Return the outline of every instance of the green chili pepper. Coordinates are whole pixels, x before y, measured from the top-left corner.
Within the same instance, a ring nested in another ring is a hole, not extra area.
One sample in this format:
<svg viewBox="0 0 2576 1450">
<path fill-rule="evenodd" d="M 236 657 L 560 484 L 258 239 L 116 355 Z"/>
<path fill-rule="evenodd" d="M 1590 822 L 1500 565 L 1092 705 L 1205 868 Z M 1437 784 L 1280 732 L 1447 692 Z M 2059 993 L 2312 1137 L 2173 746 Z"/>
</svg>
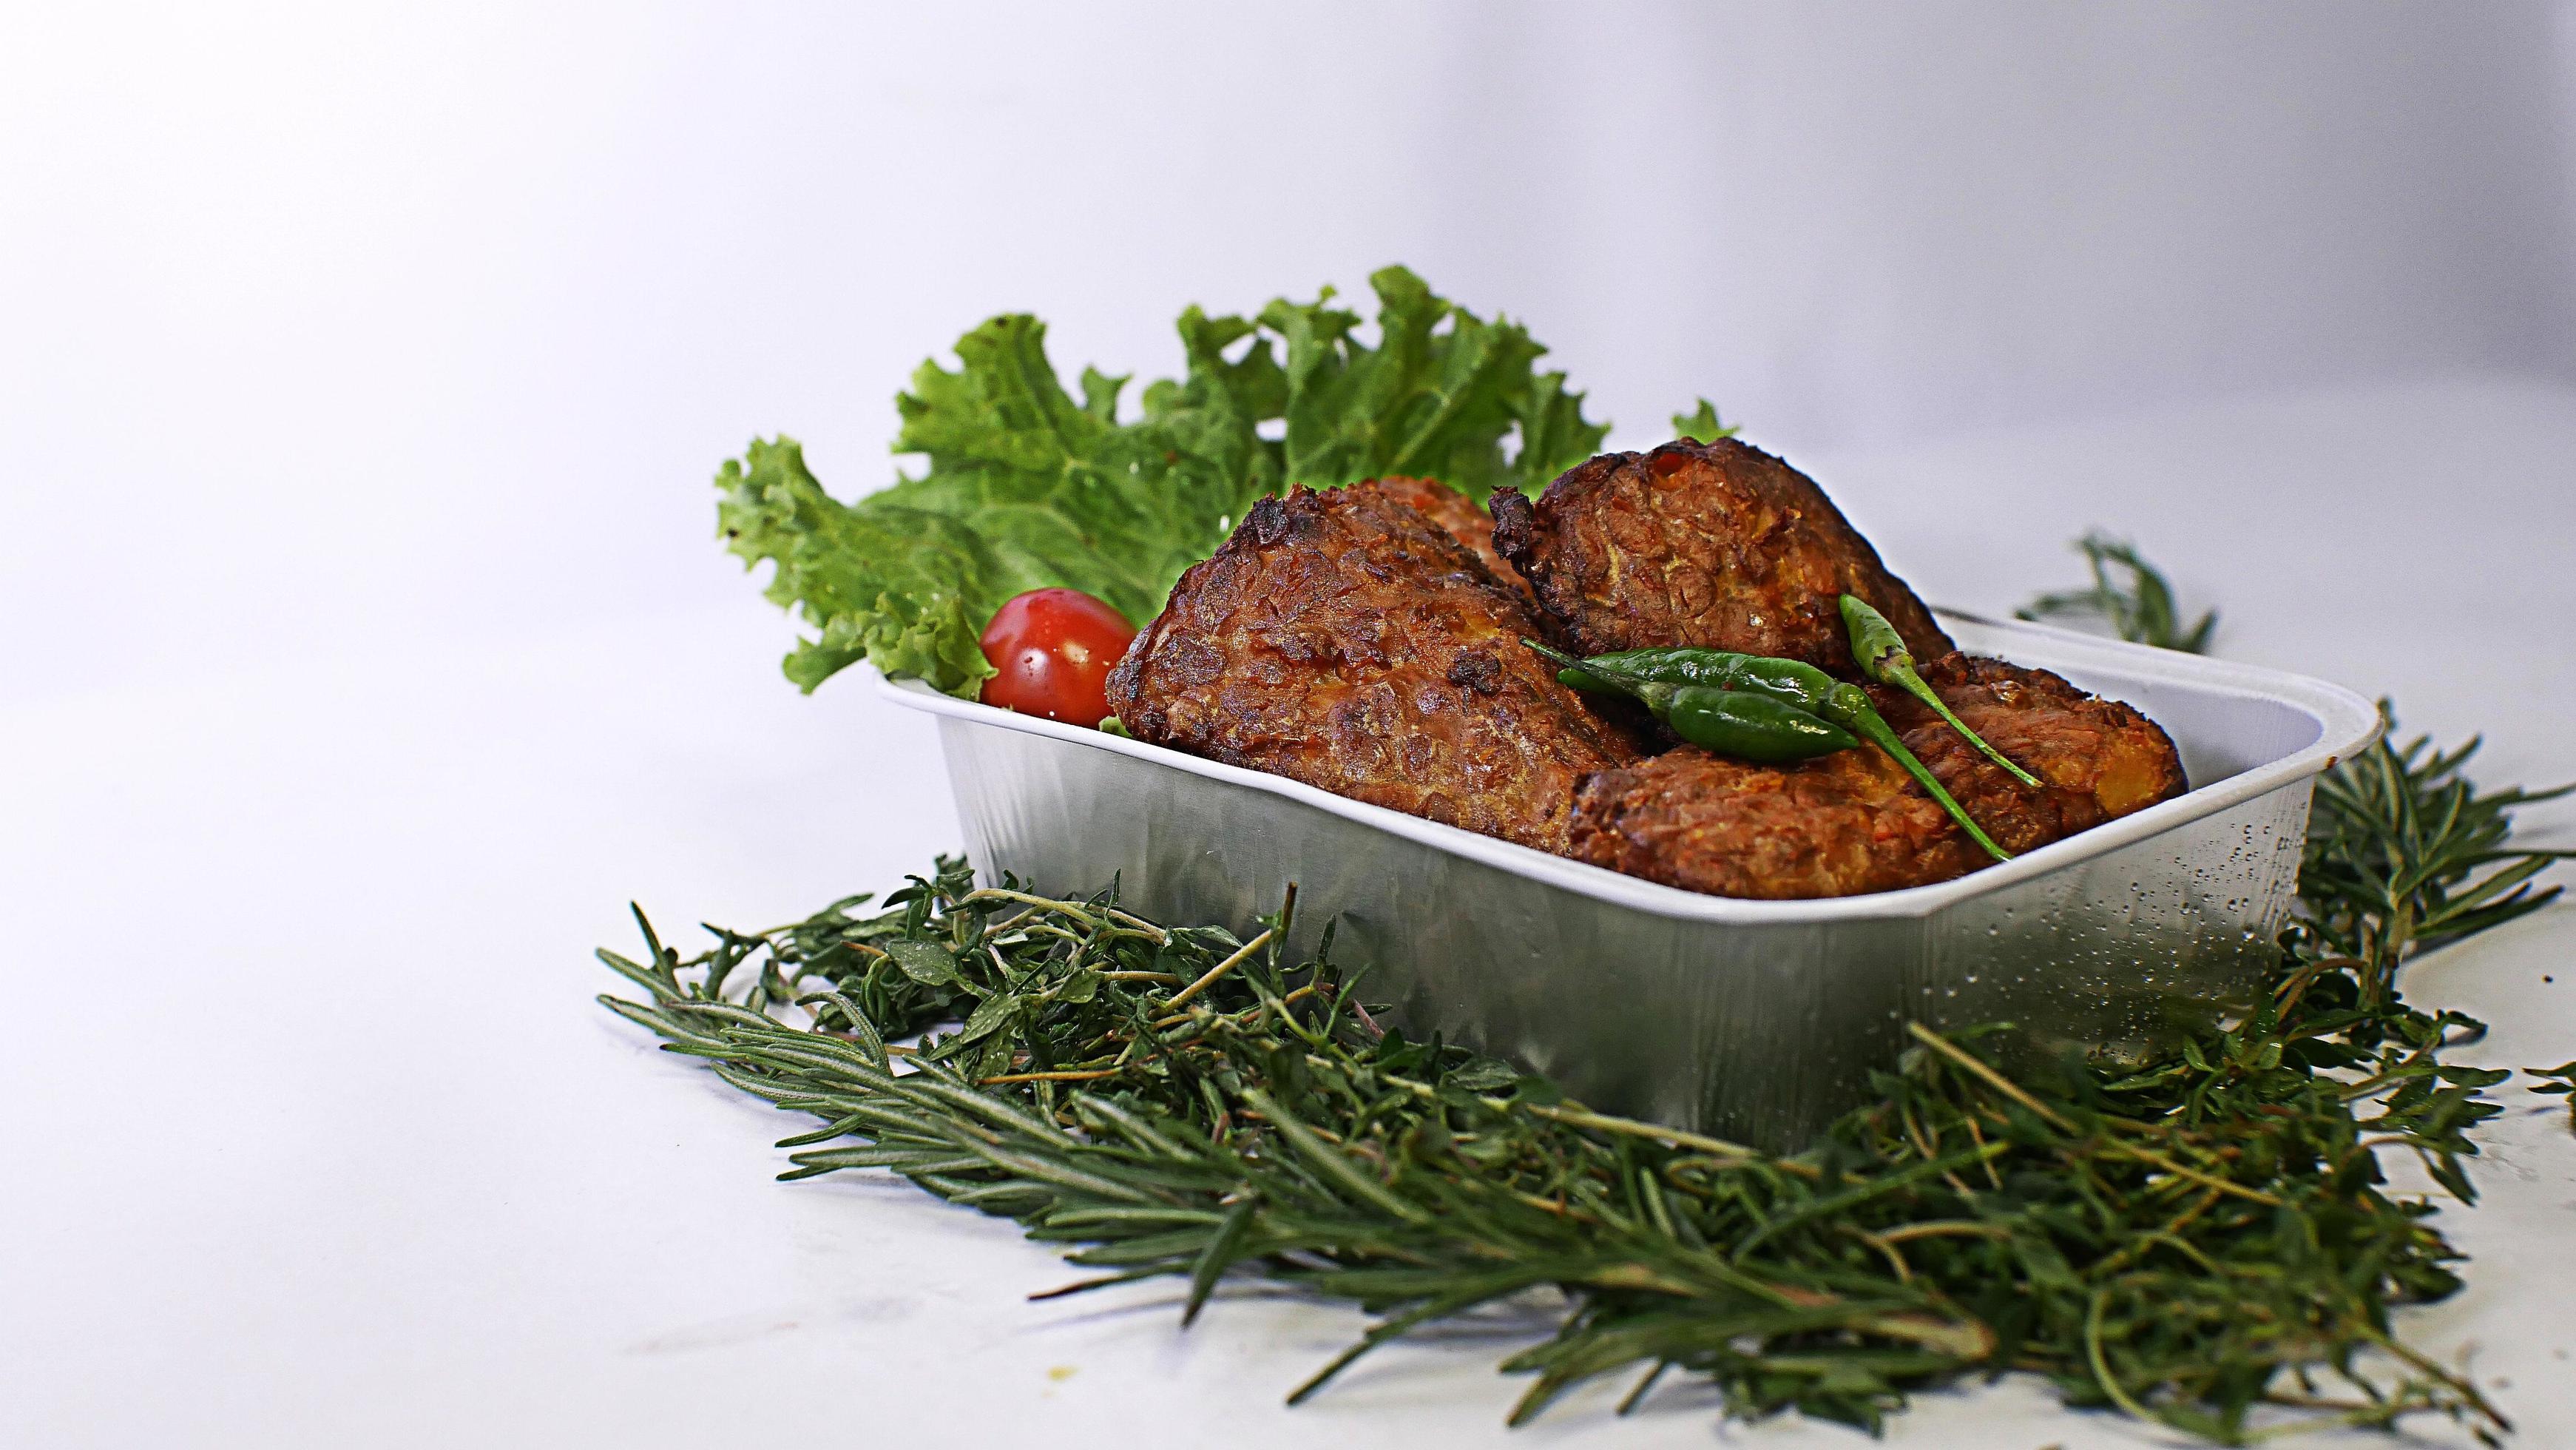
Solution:
<svg viewBox="0 0 2576 1450">
<path fill-rule="evenodd" d="M 1627 670 L 1646 680 L 1762 693 L 1794 707 L 1814 713 L 1828 697 L 1836 681 L 1825 672 L 1805 662 L 1693 647 L 1671 647 L 1617 652 L 1592 657 L 1574 669 L 1560 672 L 1560 682 L 1585 689 L 1584 681 L 1569 676 L 1584 674 L 1596 666 L 1613 670 Z"/>
<path fill-rule="evenodd" d="M 1667 669 L 1663 679 L 1638 666 L 1637 655 L 1670 655 L 1678 651 L 1641 651 L 1580 661 L 1531 640 L 1525 645 L 1561 667 L 1559 680 L 1575 687 L 1629 694 L 1641 702 L 1685 740 L 1726 756 L 1763 762 L 1799 760 L 1857 746 L 1861 742 L 1846 730 L 1763 688 L 1735 689 L 1701 681 L 1732 677 L 1706 670 Z M 1716 651 L 1693 651 L 1700 655 L 1718 655 Z"/>
<path fill-rule="evenodd" d="M 1763 693 L 1681 685 L 1661 715 L 1686 740 L 1720 754 L 1764 763 L 1806 759 L 1859 745 L 1860 741 L 1841 727 Z"/>
<path fill-rule="evenodd" d="M 1804 759 L 1858 743 L 1854 736 L 1865 738 L 1888 754 L 1949 813 L 1977 844 L 2000 862 L 2013 857 L 1992 840 L 1899 738 L 1858 686 L 1835 680 L 1803 662 L 1682 648 L 1631 651 L 1579 660 L 1531 640 L 1524 645 L 1560 666 L 1559 681 L 1573 687 L 1627 694 L 1638 699 L 1686 740 L 1722 754 L 1765 761 Z M 1699 725 L 1709 717 L 1702 697 L 1731 695 L 1747 704 L 1764 699 L 1832 734 L 1815 734 L 1805 726 L 1762 733 L 1761 739 L 1784 753 L 1759 756 L 1732 746 L 1718 727 Z M 1759 678 L 1769 685 L 1726 689 L 1705 681 Z M 1794 686 L 1814 707 L 1805 710 L 1774 692 Z M 1693 734 L 1681 718 L 1685 710 L 1708 738 Z M 1843 744 L 1823 744 L 1837 736 Z"/>
<path fill-rule="evenodd" d="M 1870 679 L 1903 688 L 1929 707 L 1978 750 L 2027 786 L 2042 787 L 2045 783 L 2012 761 L 1971 730 L 1918 674 L 1912 657 L 1899 634 L 1884 616 L 1855 595 L 1844 594 L 1839 601 L 1855 660 Z"/>
</svg>

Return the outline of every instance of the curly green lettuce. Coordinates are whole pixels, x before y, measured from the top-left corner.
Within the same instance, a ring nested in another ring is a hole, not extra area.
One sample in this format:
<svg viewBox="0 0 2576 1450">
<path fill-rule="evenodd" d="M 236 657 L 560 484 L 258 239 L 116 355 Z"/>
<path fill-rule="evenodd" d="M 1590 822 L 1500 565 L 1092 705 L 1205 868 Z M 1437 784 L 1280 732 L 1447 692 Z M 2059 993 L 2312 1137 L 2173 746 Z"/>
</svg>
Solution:
<svg viewBox="0 0 2576 1450">
<path fill-rule="evenodd" d="M 1358 338 L 1359 314 L 1335 307 L 1329 287 L 1311 304 L 1276 299 L 1252 319 L 1186 310 L 1178 321 L 1186 373 L 1143 388 L 1136 417 L 1119 419 L 1127 378 L 1084 369 L 1078 399 L 1066 390 L 1044 351 L 1044 325 L 1029 315 L 998 315 L 958 340 L 956 370 L 926 360 L 896 403 L 903 422 L 892 451 L 926 458 L 924 471 L 846 505 L 822 490 L 792 439 L 757 442 L 718 473 L 720 533 L 749 568 L 766 559 L 776 567 L 766 594 L 815 632 L 784 659 L 784 672 L 805 691 L 857 661 L 969 697 L 992 671 L 976 640 L 1001 603 L 1026 589 L 1066 585 L 1098 596 L 1140 625 L 1159 613 L 1181 571 L 1212 553 L 1255 499 L 1294 483 L 1324 488 L 1391 473 L 1436 478 L 1480 500 L 1501 482 L 1535 488 L 1599 448 L 1608 426 L 1587 420 L 1563 373 L 1536 370 L 1545 348 L 1507 318 L 1482 319 L 1439 296 L 1409 270 L 1392 266 L 1369 279 L 1379 301 L 1375 346 Z"/>
<path fill-rule="evenodd" d="M 1735 436 L 1740 430 L 1737 426 L 1722 423 L 1713 404 L 1705 398 L 1699 398 L 1694 413 L 1672 415 L 1671 421 L 1677 437 L 1704 444 L 1713 443 L 1720 439 Z"/>
</svg>

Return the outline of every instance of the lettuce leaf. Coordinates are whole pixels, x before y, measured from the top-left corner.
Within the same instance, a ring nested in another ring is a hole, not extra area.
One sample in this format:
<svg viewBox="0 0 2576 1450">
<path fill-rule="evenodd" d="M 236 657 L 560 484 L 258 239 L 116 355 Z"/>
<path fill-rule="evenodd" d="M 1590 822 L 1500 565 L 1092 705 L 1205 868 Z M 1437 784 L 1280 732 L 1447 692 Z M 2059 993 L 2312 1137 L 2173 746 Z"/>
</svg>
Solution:
<svg viewBox="0 0 2576 1450">
<path fill-rule="evenodd" d="M 976 641 L 990 613 L 977 603 L 992 593 L 1000 565 L 978 531 L 945 514 L 890 505 L 851 508 L 827 496 L 805 466 L 799 445 L 782 437 L 774 442 L 752 442 L 744 460 L 726 462 L 718 476 L 720 529 L 732 550 L 751 564 L 767 558 L 777 566 L 766 596 L 820 631 L 820 637 L 803 641 L 782 663 L 787 676 L 808 692 L 831 674 L 863 658 L 887 672 L 943 681 L 990 674 Z"/>
<path fill-rule="evenodd" d="M 1705 444 L 1738 434 L 1738 426 L 1722 424 L 1713 404 L 1705 398 L 1699 398 L 1694 413 L 1672 415 L 1671 421 L 1677 437 Z"/>
<path fill-rule="evenodd" d="M 1398 266 L 1370 278 L 1379 303 L 1375 345 L 1359 339 L 1359 315 L 1333 306 L 1329 287 L 1309 304 L 1276 299 L 1252 318 L 1185 311 L 1178 322 L 1186 373 L 1143 388 L 1136 417 L 1119 419 L 1128 379 L 1085 369 L 1078 399 L 1067 391 L 1044 351 L 1045 326 L 1029 315 L 997 315 L 958 340 L 954 371 L 926 360 L 896 403 L 903 422 L 893 451 L 926 459 L 924 471 L 846 505 L 821 489 L 792 439 L 757 442 L 718 473 L 720 533 L 747 565 L 775 564 L 767 595 L 817 632 L 785 658 L 785 673 L 805 691 L 858 660 L 967 696 L 992 672 L 976 643 L 985 622 L 1013 594 L 1054 584 L 1086 590 L 1141 625 L 1158 613 L 1181 571 L 1212 553 L 1255 499 L 1294 483 L 1324 488 L 1391 473 L 1437 478 L 1479 499 L 1503 481 L 1535 488 L 1599 448 L 1608 427 L 1586 420 L 1562 373 L 1536 371 L 1545 350 L 1516 322 L 1477 318 Z"/>
</svg>

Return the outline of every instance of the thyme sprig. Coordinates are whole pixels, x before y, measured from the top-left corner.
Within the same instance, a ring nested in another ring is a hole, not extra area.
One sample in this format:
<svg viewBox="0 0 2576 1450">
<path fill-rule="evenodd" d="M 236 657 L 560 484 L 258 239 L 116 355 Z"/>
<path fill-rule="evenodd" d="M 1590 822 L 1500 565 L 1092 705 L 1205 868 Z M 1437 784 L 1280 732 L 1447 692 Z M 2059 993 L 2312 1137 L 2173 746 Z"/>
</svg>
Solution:
<svg viewBox="0 0 2576 1450">
<path fill-rule="evenodd" d="M 2510 810 L 2538 794 L 2480 794 L 2459 775 L 2467 755 L 2414 743 L 2339 766 L 2319 795 L 2300 924 L 2286 936 L 2272 996 L 2252 1018 L 2136 1072 L 2082 1063 L 2008 1074 L 1971 1034 L 1924 1029 L 1863 1107 L 1804 1152 L 1785 1156 L 1596 1112 L 1490 1058 L 1379 1026 L 1325 942 L 1308 962 L 1282 953 L 1288 905 L 1247 942 L 1221 928 L 1151 924 L 1101 897 L 1050 899 L 945 859 L 866 914 L 853 896 L 800 923 L 750 935 L 714 928 L 715 946 L 684 961 L 642 919 L 646 960 L 600 953 L 649 1000 L 601 999 L 743 1090 L 822 1123 L 788 1139 L 791 1180 L 853 1168 L 888 1168 L 945 1199 L 1016 1219 L 1091 1273 L 1055 1294 L 1167 1275 L 1187 1281 L 1186 1323 L 1231 1275 L 1257 1276 L 1358 1305 L 1377 1318 L 1364 1336 L 1290 1395 L 1303 1400 L 1367 1352 L 1433 1321 L 1542 1290 L 1562 1296 L 1557 1330 L 1503 1363 L 1531 1380 L 1510 1418 L 1523 1424 L 1572 1387 L 1606 1373 L 1635 1374 L 1624 1412 L 1674 1369 L 1712 1380 L 1735 1415 L 1800 1411 L 1875 1429 L 1914 1392 L 2009 1370 L 2046 1375 L 2070 1405 L 2108 1406 L 2229 1445 L 2297 1426 L 2448 1416 L 2492 1442 L 2506 1420 L 2469 1380 L 2395 1337 L 2391 1309 L 2450 1295 L 2458 1255 L 2427 1222 L 2432 1204 L 2387 1190 L 2377 1152 L 2403 1147 L 2458 1197 L 2497 1073 L 2443 1061 L 2479 1025 L 2404 1005 L 2393 980 L 2408 952 L 2508 921 L 2555 896 L 2531 885 L 2552 854 L 2510 848 Z"/>
<path fill-rule="evenodd" d="M 2528 1075 L 2546 1081 L 2544 1085 L 2531 1088 L 2532 1092 L 2539 1095 L 2569 1095 L 2567 1105 L 2570 1131 L 2576 1131 L 2576 1059 L 2552 1068 L 2526 1070 Z"/>
<path fill-rule="evenodd" d="M 2042 594 L 2016 612 L 2018 618 L 2035 621 L 2058 616 L 2100 619 L 2124 640 L 2191 653 L 2205 652 L 2217 621 L 2216 611 L 2208 611 L 2190 625 L 2184 625 L 2174 590 L 2162 572 L 2143 558 L 2132 544 L 2095 530 L 2082 536 L 2074 546 L 2087 560 L 2094 582 L 2086 589 Z"/>
</svg>

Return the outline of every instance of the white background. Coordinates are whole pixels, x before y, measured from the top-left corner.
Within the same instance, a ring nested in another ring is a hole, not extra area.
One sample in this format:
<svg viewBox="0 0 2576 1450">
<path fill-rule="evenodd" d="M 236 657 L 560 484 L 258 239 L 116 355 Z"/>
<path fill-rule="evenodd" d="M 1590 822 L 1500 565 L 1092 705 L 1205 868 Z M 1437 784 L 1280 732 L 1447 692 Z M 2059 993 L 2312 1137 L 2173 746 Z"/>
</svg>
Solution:
<svg viewBox="0 0 2576 1450">
<path fill-rule="evenodd" d="M 891 480 L 892 395 L 916 365 L 990 312 L 1019 307 L 1049 319 L 1058 366 L 1160 375 L 1178 364 L 1169 322 L 1187 302 L 1241 310 L 1403 260 L 1476 309 L 1521 315 L 1632 446 L 1703 394 L 1794 457 L 2016 423 L 2382 377 L 2576 370 L 2569 11 L 2530 5 L 2054 5 L 618 6 L 17 7 L 0 39 L 0 698 L 441 634 L 746 601 L 711 534 L 708 476 L 754 434 L 794 433 L 845 496 Z M 2143 508 L 2110 522 L 2161 540 Z"/>
<path fill-rule="evenodd" d="M 0 18 L 0 931 L 20 972 L 0 1064 L 0 1444 L 454 1443 L 1050 1431 L 1058 1443 L 1483 1442 L 1506 1404 L 1490 1341 L 1413 1351 L 1297 1416 L 1275 1398 L 1353 1330 L 1350 1315 L 1246 1303 L 1179 1338 L 1165 1314 L 1019 1305 L 1063 1271 L 1011 1233 L 884 1184 L 768 1185 L 780 1122 L 650 1053 L 586 1001 L 629 896 L 668 919 L 766 923 L 896 877 L 957 840 L 930 735 L 845 682 L 805 701 L 774 672 L 789 629 L 714 544 L 709 474 L 754 433 L 793 432 L 844 495 L 890 479 L 891 396 L 913 366 L 992 310 L 1038 311 L 1061 367 L 1166 372 L 1180 306 L 1238 309 L 1403 260 L 1472 307 L 1524 317 L 1632 446 L 1701 394 L 1816 473 L 1928 596 L 1991 610 L 2073 577 L 2060 541 L 2095 522 L 2135 534 L 2226 617 L 2221 652 L 2397 694 L 2411 723 L 2494 735 L 2491 779 L 2567 778 L 2576 438 L 2576 27 L 2564 6 L 1936 6 L 559 8 L 31 9 Z M 2446 1357 L 2466 1349 L 2540 1444 L 2574 1442 L 2576 1150 L 2516 1096 L 2482 1209 L 2445 1217 L 2478 1256 L 2468 1296 L 2409 1322 Z M 2497 1019 L 2502 1066 L 2576 1057 L 2565 910 L 2426 966 L 2417 988 Z M 1927 1406 L 1898 1431 L 1920 1444 L 2136 1443 L 2017 1389 Z M 1710 1406 L 1683 1396 L 1641 1424 L 1574 1414 L 1535 1439 L 1708 1444 Z M 1848 1444 L 1792 1425 L 1744 1439 Z"/>
</svg>

